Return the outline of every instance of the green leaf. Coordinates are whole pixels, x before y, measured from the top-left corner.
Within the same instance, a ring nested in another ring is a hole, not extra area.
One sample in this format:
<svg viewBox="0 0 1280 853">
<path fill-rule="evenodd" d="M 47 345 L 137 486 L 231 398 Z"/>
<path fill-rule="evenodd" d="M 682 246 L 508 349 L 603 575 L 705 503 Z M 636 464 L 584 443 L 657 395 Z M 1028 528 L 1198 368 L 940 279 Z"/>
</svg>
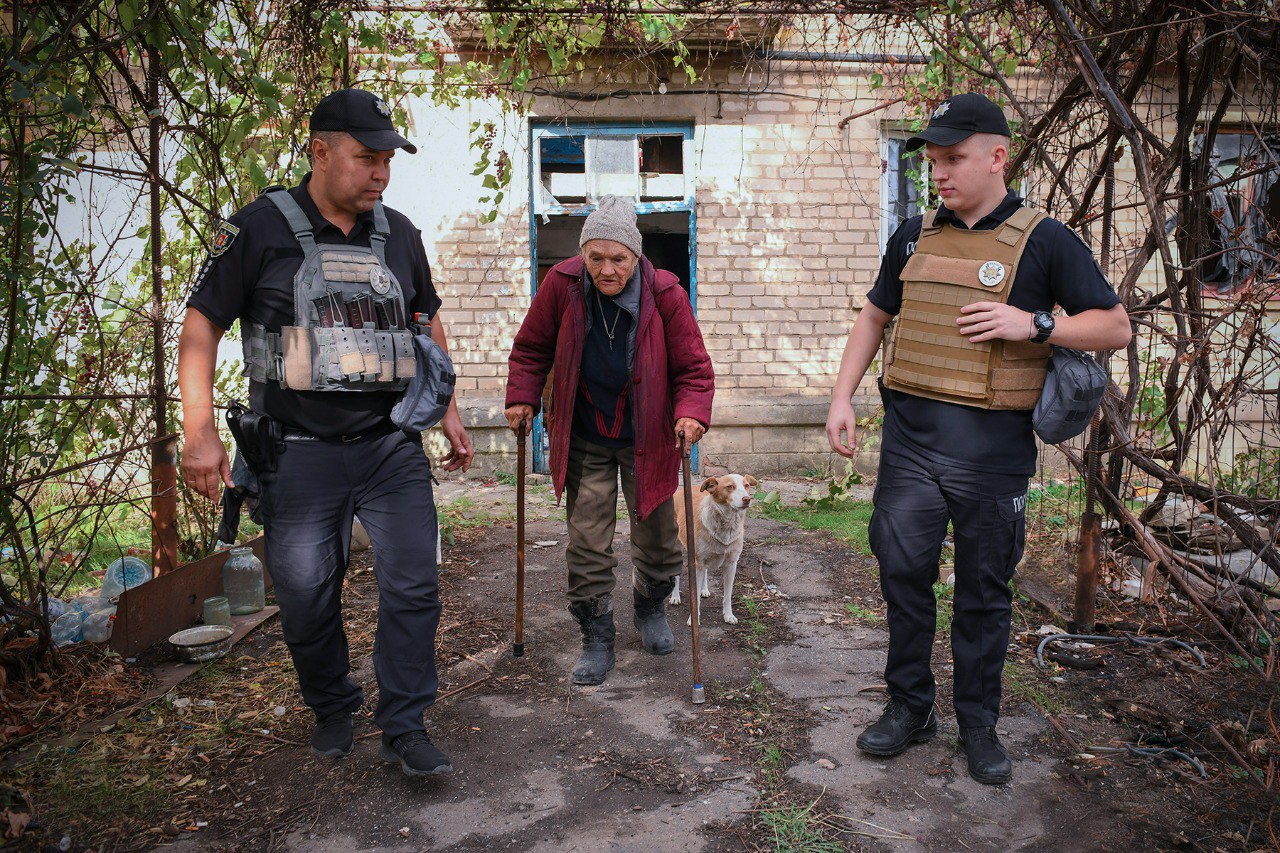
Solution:
<svg viewBox="0 0 1280 853">
<path fill-rule="evenodd" d="M 84 116 L 85 112 L 84 105 L 75 94 L 68 94 L 62 100 L 62 107 L 64 112 L 70 115 L 77 116 Z"/>
</svg>

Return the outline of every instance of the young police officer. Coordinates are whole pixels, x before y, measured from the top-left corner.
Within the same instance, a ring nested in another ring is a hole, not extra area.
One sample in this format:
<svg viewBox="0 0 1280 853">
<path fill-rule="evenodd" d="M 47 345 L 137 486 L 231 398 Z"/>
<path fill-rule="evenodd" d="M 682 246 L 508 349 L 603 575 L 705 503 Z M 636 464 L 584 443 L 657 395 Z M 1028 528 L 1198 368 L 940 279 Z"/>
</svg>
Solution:
<svg viewBox="0 0 1280 853">
<path fill-rule="evenodd" d="M 303 697 L 317 717 L 311 748 L 320 755 L 344 758 L 353 748 L 352 717 L 363 701 L 362 689 L 349 678 L 349 655 L 339 607 L 354 512 L 358 514 L 374 546 L 380 591 L 374 665 L 380 693 L 375 719 L 383 733 L 381 756 L 414 776 L 450 771 L 449 760 L 423 732 L 423 712 L 438 691 L 433 646 L 439 619 L 437 524 L 429 466 L 418 436 L 394 427 L 389 415 L 412 370 L 413 350 L 406 321 L 421 313 L 430 318 L 431 337 L 443 347 L 447 339 L 420 234 L 405 216 L 381 204 L 396 149 L 417 150 L 394 129 L 386 103 L 369 92 L 347 89 L 325 97 L 311 114 L 311 172 L 293 189 L 273 188 L 219 227 L 189 303 L 180 340 L 178 370 L 184 417 L 183 473 L 191 487 L 214 500 L 222 483 L 231 486 L 229 458 L 215 426 L 212 388 L 218 341 L 235 320 L 240 320 L 252 410 L 275 421 L 283 438 L 273 470 L 260 471 L 267 563 Z M 469 467 L 473 453 L 455 403 L 441 422 L 452 449 L 443 461 L 446 470 Z"/>
<path fill-rule="evenodd" d="M 833 393 L 825 431 L 834 451 L 852 457 L 856 423 L 850 399 L 881 344 L 884 328 L 898 316 L 880 384 L 885 407 L 879 472 L 869 535 L 888 608 L 890 643 L 885 673 L 890 699 L 881 717 L 861 734 L 856 746 L 872 755 L 889 756 L 936 735 L 935 686 L 930 664 L 937 605 L 932 590 L 949 521 L 954 529 L 953 703 L 970 774 L 981 783 L 1000 784 L 1010 781 L 1012 766 L 995 732 L 1011 613 L 1010 581 L 1023 552 L 1027 487 L 1037 454 L 1030 415 L 1043 384 L 1049 343 L 1086 350 L 1122 348 L 1131 335 L 1128 316 L 1084 244 L 1061 224 L 1026 206 L 1004 183 L 1011 133 L 1001 110 L 981 94 L 961 94 L 939 104 L 926 130 L 909 140 L 908 151 L 924 146 L 941 206 L 905 222 L 889 240 L 879 276 L 851 331 Z M 1054 318 L 1055 304 L 1068 315 Z"/>
</svg>

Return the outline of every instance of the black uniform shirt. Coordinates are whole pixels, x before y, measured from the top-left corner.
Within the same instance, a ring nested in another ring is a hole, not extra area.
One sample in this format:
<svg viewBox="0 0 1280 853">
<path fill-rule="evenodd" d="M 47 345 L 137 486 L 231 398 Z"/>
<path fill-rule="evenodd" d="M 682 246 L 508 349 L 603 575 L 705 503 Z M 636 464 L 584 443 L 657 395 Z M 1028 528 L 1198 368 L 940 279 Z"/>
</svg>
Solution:
<svg viewBox="0 0 1280 853">
<path fill-rule="evenodd" d="M 294 323 L 293 280 L 303 260 L 303 250 L 279 210 L 270 200 L 262 196 L 233 215 L 228 222 L 240 230 L 223 253 L 206 261 L 187 304 L 225 331 L 237 320 L 260 323 L 272 332 Z M 300 392 L 284 388 L 276 381 L 250 383 L 250 407 L 286 424 L 326 438 L 358 434 L 385 425 L 399 393 L 388 391 L 360 392 Z M 435 291 L 420 233 L 406 216 L 387 207 L 390 233 L 386 246 L 387 262 L 401 286 L 409 318 L 420 312 L 433 317 L 442 303 Z M 314 238 L 320 244 L 369 246 L 373 223 L 372 213 L 359 214 L 349 236 L 323 217 L 308 192 L 309 174 L 300 185 L 288 191 L 312 223 Z"/>
<path fill-rule="evenodd" d="M 884 430 L 921 455 L 938 462 L 975 471 L 1029 476 L 1035 472 L 1036 448 L 1029 410 L 989 410 L 930 399 L 881 387 L 886 409 Z M 1008 303 L 1025 311 L 1051 311 L 1056 304 L 1072 315 L 1091 309 L 1109 309 L 1121 303 L 1086 245 L 1059 221 L 1047 218 L 1037 225 L 1029 238 L 1012 283 Z M 877 280 L 867 297 L 871 304 L 894 316 L 901 310 L 903 286 L 900 274 L 918 242 L 923 217 L 918 215 L 906 220 L 889 239 Z M 975 224 L 974 230 L 994 230 L 1023 205 L 1023 199 L 1011 190 L 995 210 Z M 940 207 L 935 221 L 964 229 L 966 224 L 944 206 Z"/>
</svg>

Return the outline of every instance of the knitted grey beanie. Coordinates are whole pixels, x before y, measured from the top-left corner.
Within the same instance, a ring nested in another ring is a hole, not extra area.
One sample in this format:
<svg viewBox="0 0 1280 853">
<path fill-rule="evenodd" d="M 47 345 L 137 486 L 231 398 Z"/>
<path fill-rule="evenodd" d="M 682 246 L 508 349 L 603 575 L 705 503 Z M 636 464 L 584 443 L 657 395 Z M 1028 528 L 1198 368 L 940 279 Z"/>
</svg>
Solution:
<svg viewBox="0 0 1280 853">
<path fill-rule="evenodd" d="M 607 195 L 601 198 L 597 209 L 587 217 L 581 232 L 579 247 L 584 246 L 589 240 L 600 239 L 615 241 L 626 246 L 638 257 L 642 254 L 641 236 L 636 225 L 636 215 L 633 203 L 629 200 L 612 195 Z"/>
</svg>

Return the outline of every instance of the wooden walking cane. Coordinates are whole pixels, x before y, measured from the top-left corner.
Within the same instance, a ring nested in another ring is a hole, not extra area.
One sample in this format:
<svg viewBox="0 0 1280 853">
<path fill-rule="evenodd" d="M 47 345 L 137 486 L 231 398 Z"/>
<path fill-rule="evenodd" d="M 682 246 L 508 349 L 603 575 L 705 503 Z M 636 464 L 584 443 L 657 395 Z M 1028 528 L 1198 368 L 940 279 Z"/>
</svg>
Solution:
<svg viewBox="0 0 1280 853">
<path fill-rule="evenodd" d="M 522 657 L 524 653 L 523 632 L 524 609 L 525 553 L 525 476 L 526 454 L 526 422 L 522 419 L 518 431 L 517 471 L 516 546 L 516 577 L 515 632 L 513 647 L 513 657 Z"/>
<path fill-rule="evenodd" d="M 691 448 L 686 443 L 685 431 L 681 430 L 679 436 L 681 442 L 683 473 L 683 485 L 686 525 L 686 557 L 692 643 L 693 684 L 692 697 L 692 704 L 701 704 L 705 702 L 701 671 L 699 628 L 699 602 L 695 569 L 696 563 L 696 550 L 690 452 Z"/>
</svg>

